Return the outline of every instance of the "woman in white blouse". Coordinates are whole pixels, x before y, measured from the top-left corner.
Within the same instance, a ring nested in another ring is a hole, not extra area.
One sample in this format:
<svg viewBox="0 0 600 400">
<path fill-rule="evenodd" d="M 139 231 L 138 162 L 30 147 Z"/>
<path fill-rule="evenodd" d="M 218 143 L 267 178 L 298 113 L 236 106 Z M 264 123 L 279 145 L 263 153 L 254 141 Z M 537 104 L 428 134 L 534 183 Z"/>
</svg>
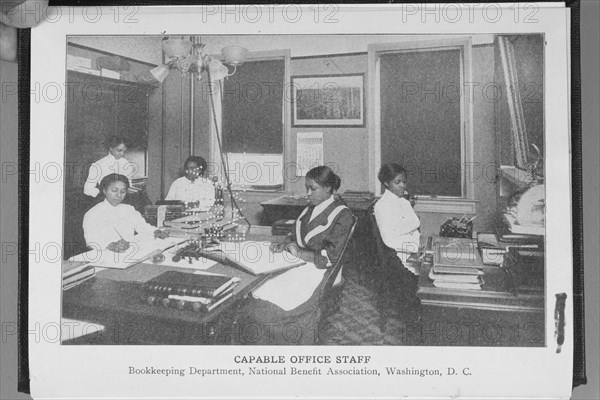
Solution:
<svg viewBox="0 0 600 400">
<path fill-rule="evenodd" d="M 105 143 L 108 149 L 108 155 L 97 161 L 91 164 L 87 179 L 84 185 L 84 194 L 95 199 L 100 193 L 100 183 L 104 177 L 110 174 L 118 174 L 126 176 L 130 180 L 136 174 L 138 167 L 136 164 L 129 161 L 124 157 L 128 147 L 126 141 L 123 137 L 114 135 L 108 137 Z"/>
<path fill-rule="evenodd" d="M 405 198 L 407 185 L 406 172 L 399 164 L 389 163 L 382 166 L 377 177 L 385 188 L 385 192 L 375 205 L 374 210 L 377 225 L 383 241 L 386 246 L 395 250 L 398 257 L 394 260 L 387 260 L 392 265 L 386 265 L 380 273 L 391 275 L 383 277 L 384 284 L 381 290 L 385 292 L 392 289 L 392 293 L 386 293 L 383 297 L 388 299 L 397 298 L 401 301 L 400 307 L 410 312 L 418 311 L 420 302 L 416 295 L 418 284 L 419 271 L 411 264 L 406 261 L 411 254 L 418 252 L 420 241 L 420 221 L 414 211 L 410 202 Z M 398 280 L 399 292 L 394 290 L 394 284 L 389 282 L 394 280 Z"/>
<path fill-rule="evenodd" d="M 189 156 L 184 163 L 184 175 L 174 181 L 171 185 L 165 200 L 178 200 L 187 203 L 198 203 L 198 208 L 209 208 L 215 204 L 215 188 L 212 182 L 204 177 L 204 173 L 207 167 L 207 163 L 202 157 L 196 156 Z"/>
<path fill-rule="evenodd" d="M 394 163 L 390 163 L 382 166 L 378 175 L 378 178 L 385 188 L 385 192 L 375 205 L 374 211 L 378 227 L 384 243 L 389 247 L 396 250 L 399 259 L 405 264 L 410 254 L 418 252 L 420 240 L 420 221 L 414 211 L 410 202 L 404 198 L 407 186 L 406 175 L 406 171 L 399 165 Z M 412 269 L 410 269 L 412 273 L 417 273 Z"/>
<path fill-rule="evenodd" d="M 109 174 L 102 179 L 101 186 L 105 199 L 90 209 L 85 215 L 83 221 L 83 227 L 86 244 L 90 247 L 94 248 L 107 249 L 114 252 L 122 252 L 127 250 L 135 235 L 154 235 L 154 237 L 163 239 L 168 237 L 168 232 L 162 231 L 147 223 L 139 212 L 135 210 L 133 206 L 123 203 L 129 187 L 129 181 L 126 176 L 118 174 Z"/>
</svg>

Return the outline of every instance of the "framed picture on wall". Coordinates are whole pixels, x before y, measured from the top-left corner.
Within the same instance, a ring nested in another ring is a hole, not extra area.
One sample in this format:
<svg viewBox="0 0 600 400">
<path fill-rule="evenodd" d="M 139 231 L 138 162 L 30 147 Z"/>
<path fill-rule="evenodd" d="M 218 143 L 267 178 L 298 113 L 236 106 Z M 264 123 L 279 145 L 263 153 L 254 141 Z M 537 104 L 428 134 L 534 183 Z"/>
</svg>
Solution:
<svg viewBox="0 0 600 400">
<path fill-rule="evenodd" d="M 365 125 L 364 110 L 364 74 L 345 74 L 341 75 L 296 76 L 291 78 L 292 90 L 292 126 L 296 127 L 319 126 L 361 127 Z"/>
</svg>

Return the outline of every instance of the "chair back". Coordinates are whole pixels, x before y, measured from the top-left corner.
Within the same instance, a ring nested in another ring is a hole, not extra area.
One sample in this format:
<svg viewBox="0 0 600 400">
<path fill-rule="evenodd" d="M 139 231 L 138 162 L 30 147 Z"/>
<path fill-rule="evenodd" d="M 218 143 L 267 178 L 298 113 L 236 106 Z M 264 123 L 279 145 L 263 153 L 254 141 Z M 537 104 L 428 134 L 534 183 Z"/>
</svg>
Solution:
<svg viewBox="0 0 600 400">
<path fill-rule="evenodd" d="M 374 210 L 375 205 L 377 201 L 374 201 L 368 209 L 368 213 L 371 220 L 372 234 L 375 239 L 376 245 L 376 260 L 377 266 L 379 270 L 383 270 L 388 263 L 386 260 L 391 256 L 395 256 L 396 252 L 384 243 L 379 229 L 377 223 Z"/>
<path fill-rule="evenodd" d="M 355 229 L 358 221 L 358 218 L 352 214 L 353 222 L 348 235 L 343 244 L 342 250 L 338 259 L 332 267 L 327 269 L 320 285 L 320 290 L 318 302 L 320 307 L 323 303 L 325 298 L 332 287 L 343 266 L 344 262 L 343 260 L 349 243 L 352 238 Z"/>
</svg>

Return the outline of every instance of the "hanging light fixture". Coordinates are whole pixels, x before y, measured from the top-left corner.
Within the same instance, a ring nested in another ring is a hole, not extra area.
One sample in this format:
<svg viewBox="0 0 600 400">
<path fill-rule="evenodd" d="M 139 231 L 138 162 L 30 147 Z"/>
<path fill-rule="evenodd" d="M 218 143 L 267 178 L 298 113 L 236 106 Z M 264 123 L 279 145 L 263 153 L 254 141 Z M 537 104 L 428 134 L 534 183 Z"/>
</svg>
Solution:
<svg viewBox="0 0 600 400">
<path fill-rule="evenodd" d="M 195 43 L 187 37 L 165 37 L 162 41 L 162 48 L 165 55 L 168 59 L 167 63 L 159 65 L 150 71 L 154 78 L 162 84 L 171 69 L 178 69 L 182 74 L 189 73 L 196 74 L 199 81 L 203 72 L 208 69 L 212 81 L 221 80 L 236 73 L 237 66 L 243 64 L 247 58 L 248 49 L 238 46 L 227 46 L 222 49 L 222 54 L 223 62 L 204 52 L 205 44 L 199 43 Z M 233 66 L 233 71 L 230 73 L 228 68 L 225 64 Z"/>
</svg>

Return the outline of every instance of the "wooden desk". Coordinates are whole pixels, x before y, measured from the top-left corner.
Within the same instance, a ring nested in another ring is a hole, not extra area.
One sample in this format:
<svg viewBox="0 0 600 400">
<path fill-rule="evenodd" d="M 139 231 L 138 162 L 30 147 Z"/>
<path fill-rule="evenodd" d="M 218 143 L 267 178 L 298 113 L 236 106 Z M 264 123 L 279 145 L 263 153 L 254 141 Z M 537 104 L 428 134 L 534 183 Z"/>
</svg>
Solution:
<svg viewBox="0 0 600 400">
<path fill-rule="evenodd" d="M 510 292 L 509 276 L 502 268 L 495 266 L 484 266 L 484 270 L 482 290 L 467 290 L 436 288 L 428 276 L 432 264 L 424 263 L 421 270 L 417 295 L 421 300 L 422 307 L 421 332 L 422 343 L 427 345 L 460 346 L 515 346 L 538 347 L 545 345 L 545 306 L 543 293 L 533 291 L 514 294 Z"/>
<path fill-rule="evenodd" d="M 176 270 L 193 273 L 192 269 L 176 268 L 144 263 L 136 265 L 124 270 L 108 269 L 98 272 L 96 276 L 80 285 L 63 293 L 63 317 L 100 324 L 106 327 L 105 331 L 97 335 L 89 335 L 85 341 L 78 340 L 68 344 L 161 344 L 165 345 L 200 344 L 222 344 L 231 342 L 232 335 L 236 334 L 233 322 L 240 302 L 254 288 L 268 278 L 268 276 L 253 276 L 239 269 L 218 264 L 211 267 L 206 271 L 224 274 L 240 278 L 240 282 L 234 289 L 234 296 L 207 314 L 149 305 L 143 302 L 142 283 L 168 270 Z M 253 237 L 253 240 L 270 240 L 267 236 Z"/>
</svg>

